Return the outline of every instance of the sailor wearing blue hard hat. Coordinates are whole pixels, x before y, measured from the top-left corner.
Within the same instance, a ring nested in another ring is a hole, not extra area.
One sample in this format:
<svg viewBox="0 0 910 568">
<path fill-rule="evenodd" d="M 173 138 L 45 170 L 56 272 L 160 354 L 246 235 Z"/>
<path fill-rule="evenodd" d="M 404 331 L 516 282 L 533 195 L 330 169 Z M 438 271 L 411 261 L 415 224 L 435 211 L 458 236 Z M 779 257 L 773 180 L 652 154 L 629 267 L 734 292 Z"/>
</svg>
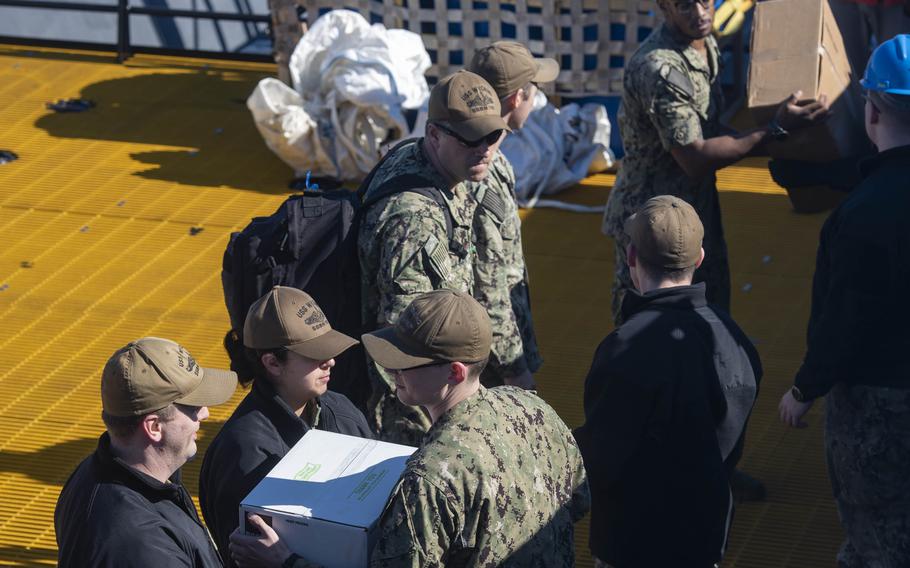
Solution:
<svg viewBox="0 0 910 568">
<path fill-rule="evenodd" d="M 910 304 L 907 291 L 910 278 L 910 229 L 907 222 L 910 211 L 910 35 L 899 35 L 879 45 L 870 58 L 861 84 L 866 90 L 865 129 L 879 152 L 859 163 L 863 180 L 825 222 L 821 235 L 814 284 L 806 355 L 790 389 L 779 403 L 780 419 L 791 426 L 806 426 L 802 419 L 817 397 L 826 396 L 825 443 L 830 478 L 846 538 L 837 557 L 838 567 L 910 567 L 910 357 Z"/>
<path fill-rule="evenodd" d="M 873 52 L 867 65 L 864 76 L 860 82 L 866 92 L 866 129 L 867 133 L 880 152 L 903 144 L 910 132 L 910 34 L 901 34 L 883 43 Z"/>
<path fill-rule="evenodd" d="M 899 95 L 910 95 L 910 35 L 903 34 L 881 44 L 874 52 L 867 65 L 861 84 L 865 89 Z"/>
</svg>

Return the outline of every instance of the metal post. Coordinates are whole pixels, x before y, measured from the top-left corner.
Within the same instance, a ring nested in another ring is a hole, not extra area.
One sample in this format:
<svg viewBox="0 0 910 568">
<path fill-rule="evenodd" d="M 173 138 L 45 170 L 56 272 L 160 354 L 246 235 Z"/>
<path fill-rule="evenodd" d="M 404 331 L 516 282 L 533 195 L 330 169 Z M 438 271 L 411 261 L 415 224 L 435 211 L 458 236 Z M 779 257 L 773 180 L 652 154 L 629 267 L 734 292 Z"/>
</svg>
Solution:
<svg viewBox="0 0 910 568">
<path fill-rule="evenodd" d="M 122 63 L 131 56 L 130 41 L 129 0 L 118 0 L 117 21 L 118 34 L 117 45 L 117 61 Z"/>
</svg>

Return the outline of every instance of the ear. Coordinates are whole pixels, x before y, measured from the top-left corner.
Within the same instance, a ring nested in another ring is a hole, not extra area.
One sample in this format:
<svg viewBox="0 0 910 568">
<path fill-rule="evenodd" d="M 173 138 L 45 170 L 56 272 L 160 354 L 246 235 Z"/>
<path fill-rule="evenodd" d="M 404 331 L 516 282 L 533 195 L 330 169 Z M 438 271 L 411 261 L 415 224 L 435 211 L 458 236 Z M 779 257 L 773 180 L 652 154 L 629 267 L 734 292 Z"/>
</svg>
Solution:
<svg viewBox="0 0 910 568">
<path fill-rule="evenodd" d="M 162 422 L 157 414 L 153 413 L 146 416 L 140 424 L 140 428 L 146 438 L 150 441 L 156 443 L 161 442 L 163 435 L 161 426 Z"/>
<path fill-rule="evenodd" d="M 502 109 L 504 114 L 514 111 L 527 97 L 529 94 L 522 89 L 519 90 L 506 97 L 502 102 Z"/>
<path fill-rule="evenodd" d="M 869 104 L 870 108 L 870 120 L 869 118 L 871 124 L 876 124 L 880 123 L 881 117 L 881 112 L 879 108 L 874 104 L 870 100 Z"/>
<path fill-rule="evenodd" d="M 705 252 L 703 246 L 700 250 L 700 256 L 698 260 L 695 265 L 696 269 L 700 267 L 704 260 L 705 256 Z"/>
<path fill-rule="evenodd" d="M 279 359 L 272 353 L 264 353 L 260 359 L 261 362 L 266 371 L 272 376 L 280 376 L 283 369 L 283 365 Z"/>
<path fill-rule="evenodd" d="M 439 141 L 441 135 L 441 131 L 437 128 L 435 124 L 427 123 L 425 131 L 425 139 L 429 144 L 435 148 L 438 147 Z"/>
<path fill-rule="evenodd" d="M 468 368 L 465 364 L 458 362 L 453 362 L 450 366 L 450 374 L 447 380 L 455 385 L 462 384 L 468 377 Z"/>
<path fill-rule="evenodd" d="M 637 250 L 634 245 L 630 243 L 627 247 L 626 251 L 627 253 L 627 263 L 630 268 L 637 266 Z"/>
</svg>

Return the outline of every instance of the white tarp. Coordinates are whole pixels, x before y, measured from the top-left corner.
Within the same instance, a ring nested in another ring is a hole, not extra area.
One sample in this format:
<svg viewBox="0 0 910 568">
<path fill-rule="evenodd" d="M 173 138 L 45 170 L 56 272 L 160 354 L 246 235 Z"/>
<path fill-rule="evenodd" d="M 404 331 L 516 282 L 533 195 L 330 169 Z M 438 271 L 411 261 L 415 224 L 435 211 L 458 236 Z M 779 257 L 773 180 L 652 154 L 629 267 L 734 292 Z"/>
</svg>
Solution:
<svg viewBox="0 0 910 568">
<path fill-rule="evenodd" d="M 407 30 L 387 29 L 379 24 L 371 25 L 357 12 L 336 9 L 321 16 L 299 42 L 290 60 L 293 89 L 273 78 L 263 79 L 246 102 L 268 147 L 300 175 L 311 169 L 314 175 L 332 177 L 346 181 L 360 181 L 378 161 L 380 146 L 410 136 L 403 110 L 425 108 L 429 90 L 424 74 L 431 62 L 420 36 Z M 416 135 L 422 135 L 422 121 L 418 117 Z"/>
<path fill-rule="evenodd" d="M 516 193 L 521 207 L 537 207 L 548 206 L 584 212 L 603 209 L 581 206 L 540 198 L 541 195 L 552 195 L 576 184 L 590 174 L 603 171 L 613 165 L 614 155 L 609 148 L 610 124 L 606 110 L 602 105 L 590 103 L 582 106 L 573 103 L 565 105 L 560 109 L 549 103 L 544 93 L 538 92 L 534 102 L 534 108 L 522 129 L 509 134 L 502 143 L 501 150 L 511 162 L 516 175 Z"/>
<path fill-rule="evenodd" d="M 371 25 L 357 12 L 336 9 L 321 16 L 299 42 L 291 58 L 290 67 L 293 89 L 274 78 L 263 79 L 246 102 L 267 145 L 300 176 L 308 172 L 345 181 L 361 181 L 378 160 L 382 149 L 403 138 L 423 135 L 429 90 L 424 74 L 432 63 L 419 35 L 406 30 L 388 29 L 379 24 Z M 610 124 L 603 106 L 569 104 L 558 110 L 539 92 L 524 128 L 507 136 L 501 148 L 513 165 L 517 178 L 516 189 L 521 206 L 566 205 L 544 199 L 540 196 L 554 194 L 613 164 L 613 153 L 609 150 Z M 419 111 L 413 129 L 409 131 L 403 110 Z"/>
</svg>

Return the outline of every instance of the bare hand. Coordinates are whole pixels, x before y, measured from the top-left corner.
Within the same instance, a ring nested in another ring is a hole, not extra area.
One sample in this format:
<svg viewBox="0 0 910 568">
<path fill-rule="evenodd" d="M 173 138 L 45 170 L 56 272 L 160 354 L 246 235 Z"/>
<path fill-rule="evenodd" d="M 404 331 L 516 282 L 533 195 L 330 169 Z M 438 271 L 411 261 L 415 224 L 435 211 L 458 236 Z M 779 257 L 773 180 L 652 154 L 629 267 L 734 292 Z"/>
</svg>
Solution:
<svg viewBox="0 0 910 568">
<path fill-rule="evenodd" d="M 259 530 L 260 535 L 248 535 L 239 526 L 230 536 L 229 550 L 234 561 L 239 568 L 269 567 L 280 568 L 282 564 L 291 554 L 290 550 L 273 529 L 262 520 L 258 515 L 248 514 L 248 521 Z"/>
<path fill-rule="evenodd" d="M 809 424 L 801 419 L 812 406 L 814 401 L 804 402 L 799 402 L 793 397 L 792 393 L 789 389 L 781 399 L 778 407 L 780 420 L 791 427 L 800 428 L 805 428 Z"/>
<path fill-rule="evenodd" d="M 817 100 L 813 100 L 800 102 L 799 99 L 802 95 L 802 91 L 796 91 L 781 103 L 776 113 L 775 118 L 778 124 L 784 129 L 790 131 L 808 127 L 825 120 L 829 115 L 830 111 L 826 95 L 822 94 Z"/>
<path fill-rule="evenodd" d="M 531 372 L 527 370 L 518 375 L 510 377 L 505 377 L 503 380 L 506 385 L 517 386 L 526 390 L 532 390 L 536 389 L 536 384 Z"/>
</svg>

